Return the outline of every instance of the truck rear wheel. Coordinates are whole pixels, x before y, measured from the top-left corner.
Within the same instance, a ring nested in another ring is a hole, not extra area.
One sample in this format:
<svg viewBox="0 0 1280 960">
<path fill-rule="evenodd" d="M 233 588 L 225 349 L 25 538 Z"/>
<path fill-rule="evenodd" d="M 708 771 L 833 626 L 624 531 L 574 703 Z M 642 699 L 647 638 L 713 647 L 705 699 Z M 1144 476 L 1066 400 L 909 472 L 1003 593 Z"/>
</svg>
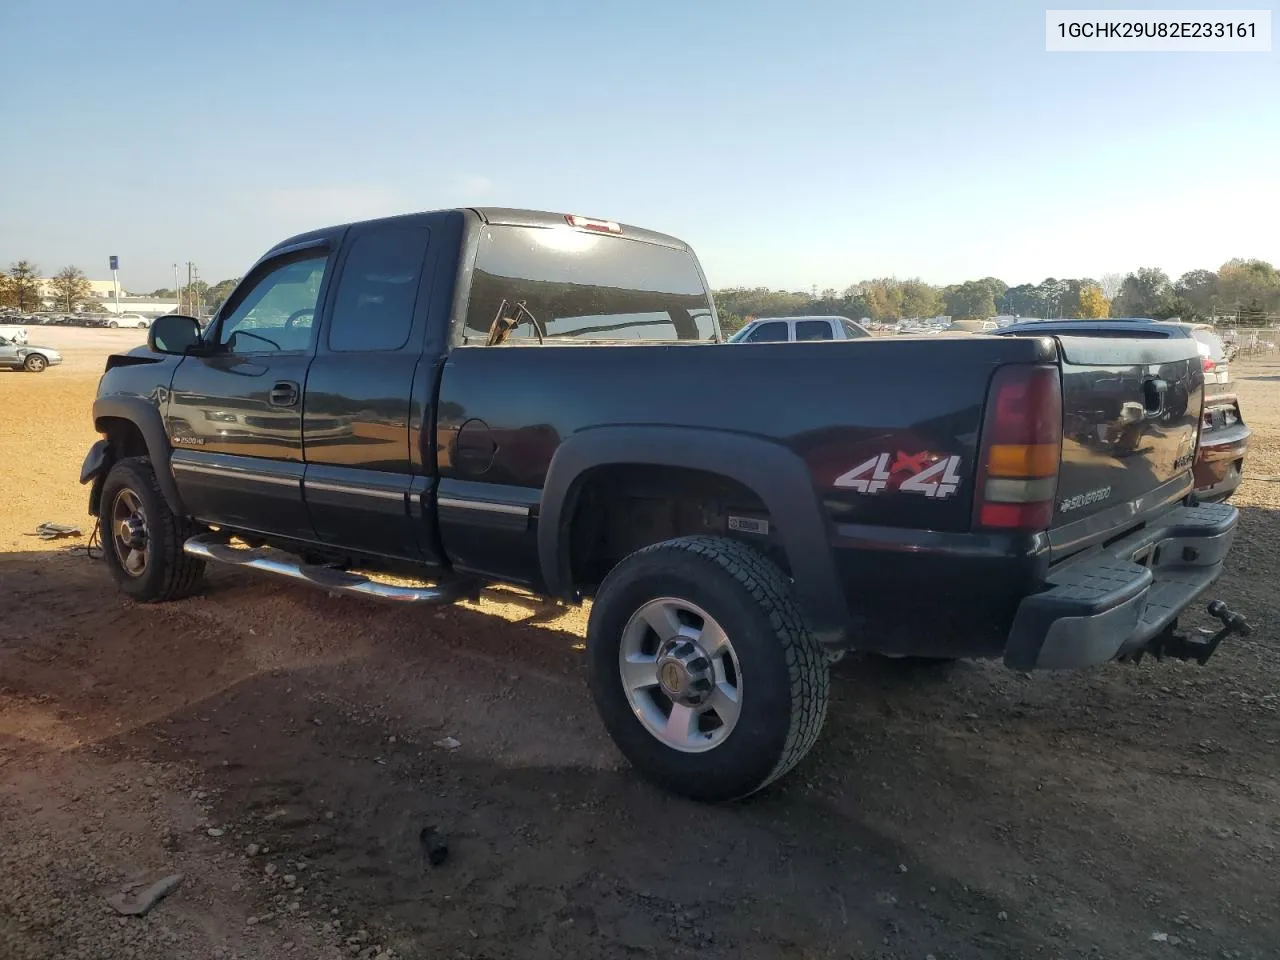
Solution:
<svg viewBox="0 0 1280 960">
<path fill-rule="evenodd" d="M 112 467 L 104 483 L 100 499 L 99 520 L 104 558 L 120 589 L 134 599 L 144 602 L 161 602 L 187 596 L 197 588 L 204 572 L 204 562 L 184 554 L 183 547 L 186 538 L 195 532 L 189 521 L 172 513 L 159 488 L 149 458 L 134 457 L 119 461 Z"/>
<path fill-rule="evenodd" d="M 697 536 L 669 540 L 640 550 L 620 562 L 603 581 L 593 603 L 587 638 L 590 685 L 600 715 L 619 749 L 644 776 L 671 791 L 701 801 L 724 801 L 746 797 L 787 773 L 813 747 L 825 718 L 829 687 L 828 663 L 817 641 L 806 628 L 784 572 L 757 550 L 725 538 Z"/>
</svg>

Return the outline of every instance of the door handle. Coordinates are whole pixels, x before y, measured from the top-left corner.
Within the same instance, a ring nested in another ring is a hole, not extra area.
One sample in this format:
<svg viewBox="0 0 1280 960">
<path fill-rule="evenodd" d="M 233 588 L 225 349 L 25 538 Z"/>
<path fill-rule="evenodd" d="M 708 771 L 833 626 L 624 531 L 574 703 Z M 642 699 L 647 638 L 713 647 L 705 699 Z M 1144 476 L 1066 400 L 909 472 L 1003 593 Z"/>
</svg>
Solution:
<svg viewBox="0 0 1280 960">
<path fill-rule="evenodd" d="M 272 387 L 269 393 L 269 403 L 273 406 L 291 407 L 296 405 L 299 397 L 299 385 L 291 381 L 278 381 Z"/>
</svg>

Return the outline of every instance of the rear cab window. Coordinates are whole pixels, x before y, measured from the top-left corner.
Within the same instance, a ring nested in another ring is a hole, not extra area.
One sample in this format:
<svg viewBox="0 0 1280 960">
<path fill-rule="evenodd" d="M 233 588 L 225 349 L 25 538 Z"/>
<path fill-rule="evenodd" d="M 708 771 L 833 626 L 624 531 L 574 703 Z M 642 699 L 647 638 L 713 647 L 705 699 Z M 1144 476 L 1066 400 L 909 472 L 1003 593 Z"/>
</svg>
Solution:
<svg viewBox="0 0 1280 960">
<path fill-rule="evenodd" d="M 467 344 L 537 344 L 541 342 L 630 342 L 715 341 L 717 330 L 711 299 L 693 255 L 687 249 L 570 228 L 487 225 L 481 231 L 466 316 L 464 336 Z"/>
</svg>

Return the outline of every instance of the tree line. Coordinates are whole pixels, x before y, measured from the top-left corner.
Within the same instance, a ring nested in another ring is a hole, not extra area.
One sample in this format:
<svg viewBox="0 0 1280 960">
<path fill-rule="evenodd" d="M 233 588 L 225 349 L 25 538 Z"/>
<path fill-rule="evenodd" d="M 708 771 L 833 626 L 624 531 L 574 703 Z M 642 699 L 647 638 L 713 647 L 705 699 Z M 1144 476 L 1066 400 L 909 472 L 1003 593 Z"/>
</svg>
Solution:
<svg viewBox="0 0 1280 960">
<path fill-rule="evenodd" d="M 1129 274 L 1105 274 L 1099 279 L 1046 279 L 1037 284 L 1025 283 L 1012 287 L 994 276 L 946 286 L 933 286 L 920 279 L 879 278 L 852 284 L 840 292 L 833 288 L 803 292 L 741 287 L 718 290 L 714 294 L 724 331 L 731 333 L 752 317 L 809 314 L 835 314 L 881 322 L 946 315 L 956 319 L 982 319 L 1000 314 L 1044 318 L 1093 318 L 1131 316 L 1202 321 L 1226 316 L 1239 325 L 1259 325 L 1280 319 L 1280 271 L 1268 262 L 1255 259 L 1231 259 L 1215 271 L 1200 269 L 1189 271 L 1174 281 L 1159 268 L 1141 268 Z M 39 267 L 21 259 L 0 272 L 0 304 L 29 312 L 43 307 Z M 212 285 L 198 279 L 176 290 L 160 287 L 146 295 L 159 299 L 178 299 L 184 313 L 213 312 L 229 297 L 241 278 L 229 278 Z M 49 280 L 49 298 L 57 309 L 69 312 L 99 303 L 82 269 L 68 264 Z"/>
<path fill-rule="evenodd" d="M 955 319 L 983 319 L 998 315 L 1087 319 L 1130 316 L 1201 321 L 1225 317 L 1240 325 L 1260 325 L 1280 318 L 1280 270 L 1263 260 L 1232 259 L 1216 270 L 1190 270 L 1175 281 L 1159 268 L 1141 268 L 1129 274 L 1105 274 L 1101 278 L 1056 279 L 1010 286 L 994 276 L 946 286 L 933 286 L 920 279 L 877 278 L 853 284 L 840 291 L 833 288 L 804 292 L 738 287 L 714 291 L 723 330 L 731 333 L 753 317 L 810 314 L 834 314 L 880 322 L 947 315 Z"/>
<path fill-rule="evenodd" d="M 43 308 L 47 300 L 56 309 L 68 313 L 102 304 L 101 298 L 95 296 L 84 271 L 73 265 L 65 266 L 49 279 L 47 293 L 42 293 L 42 275 L 39 267 L 30 261 L 23 259 L 12 263 L 7 271 L 0 268 L 0 307 L 13 307 L 23 312 L 33 312 Z M 189 313 L 213 311 L 220 307 L 239 282 L 239 277 L 224 280 L 212 285 L 198 279 L 177 289 L 159 288 L 143 295 L 157 299 L 178 300 L 183 310 Z"/>
<path fill-rule="evenodd" d="M 168 288 L 158 288 L 145 295 L 158 299 L 178 299 L 186 311 L 192 305 L 199 305 L 208 312 L 215 311 L 228 298 L 242 278 L 237 277 L 223 280 L 211 285 L 204 281 L 196 279 L 176 290 Z"/>
</svg>

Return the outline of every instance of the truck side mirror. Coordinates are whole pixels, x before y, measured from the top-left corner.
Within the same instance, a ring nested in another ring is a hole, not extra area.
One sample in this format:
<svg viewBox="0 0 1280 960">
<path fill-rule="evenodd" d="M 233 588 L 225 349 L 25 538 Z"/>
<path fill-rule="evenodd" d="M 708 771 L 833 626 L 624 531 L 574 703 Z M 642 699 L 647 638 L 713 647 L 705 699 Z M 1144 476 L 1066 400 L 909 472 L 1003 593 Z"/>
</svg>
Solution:
<svg viewBox="0 0 1280 960">
<path fill-rule="evenodd" d="M 201 332 L 198 320 L 189 316 L 173 314 L 159 317 L 148 327 L 147 344 L 152 351 L 166 354 L 183 355 L 191 348 L 201 343 Z"/>
</svg>

